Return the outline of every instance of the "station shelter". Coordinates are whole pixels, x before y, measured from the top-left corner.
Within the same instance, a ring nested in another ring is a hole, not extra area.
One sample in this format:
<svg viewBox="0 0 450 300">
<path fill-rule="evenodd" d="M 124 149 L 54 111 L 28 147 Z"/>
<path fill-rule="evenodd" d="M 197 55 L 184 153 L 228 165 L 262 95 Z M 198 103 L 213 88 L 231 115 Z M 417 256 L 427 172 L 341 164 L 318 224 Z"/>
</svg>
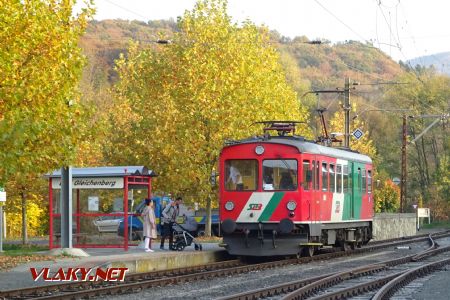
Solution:
<svg viewBox="0 0 450 300">
<path fill-rule="evenodd" d="M 134 209 L 146 198 L 150 198 L 152 177 L 157 176 L 154 172 L 143 166 L 117 166 L 113 167 L 72 168 L 72 243 L 75 248 L 122 248 L 126 251 L 130 245 L 139 243 L 132 240 L 132 224 L 129 224 L 136 215 Z M 49 249 L 61 247 L 60 239 L 61 235 L 61 212 L 60 208 L 61 180 L 61 170 L 57 170 L 46 176 L 49 180 Z"/>
</svg>

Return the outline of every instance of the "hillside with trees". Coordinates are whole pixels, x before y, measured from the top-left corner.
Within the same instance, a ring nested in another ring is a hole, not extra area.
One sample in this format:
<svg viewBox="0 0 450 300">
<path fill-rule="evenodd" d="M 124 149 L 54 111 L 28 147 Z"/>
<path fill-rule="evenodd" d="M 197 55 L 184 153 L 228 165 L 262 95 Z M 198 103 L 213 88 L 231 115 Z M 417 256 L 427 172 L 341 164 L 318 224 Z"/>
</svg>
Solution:
<svg viewBox="0 0 450 300">
<path fill-rule="evenodd" d="M 450 52 L 441 52 L 443 53 L 438 53 L 430 55 L 418 57 L 407 61 L 408 65 L 415 68 L 428 68 L 433 67 L 436 71 L 450 76 Z"/>
</svg>

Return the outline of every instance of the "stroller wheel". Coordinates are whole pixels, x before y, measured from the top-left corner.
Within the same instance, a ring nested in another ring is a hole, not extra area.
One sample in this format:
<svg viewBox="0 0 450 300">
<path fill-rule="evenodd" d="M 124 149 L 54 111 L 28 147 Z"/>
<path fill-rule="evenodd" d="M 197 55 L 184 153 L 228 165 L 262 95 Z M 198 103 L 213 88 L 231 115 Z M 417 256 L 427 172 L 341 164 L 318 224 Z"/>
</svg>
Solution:
<svg viewBox="0 0 450 300">
<path fill-rule="evenodd" d="M 178 242 L 174 247 L 175 249 L 173 250 L 182 251 L 183 251 L 186 246 L 184 242 L 182 241 L 180 242 Z"/>
</svg>

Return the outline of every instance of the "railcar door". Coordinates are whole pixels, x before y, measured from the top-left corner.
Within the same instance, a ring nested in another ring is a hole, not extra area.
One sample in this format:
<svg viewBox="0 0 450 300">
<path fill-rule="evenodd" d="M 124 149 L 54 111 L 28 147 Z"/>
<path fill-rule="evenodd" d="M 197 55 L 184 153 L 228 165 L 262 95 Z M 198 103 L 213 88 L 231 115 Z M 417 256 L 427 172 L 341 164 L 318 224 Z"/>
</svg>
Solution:
<svg viewBox="0 0 450 300">
<path fill-rule="evenodd" d="M 320 219 L 320 206 L 321 202 L 320 195 L 321 197 L 320 180 L 320 172 L 321 164 L 319 159 L 317 156 L 313 156 L 314 160 L 313 161 L 313 180 L 312 201 L 313 221 L 319 221 Z"/>
<path fill-rule="evenodd" d="M 344 199 L 343 220 L 348 220 L 353 219 L 354 212 L 353 207 L 353 164 L 351 161 L 347 161 L 343 166 L 343 179 Z"/>
<path fill-rule="evenodd" d="M 312 157 L 308 155 L 309 156 L 303 156 L 302 163 L 301 191 L 301 199 L 302 205 L 301 216 L 300 220 L 309 222 L 313 219 L 312 212 L 312 203 L 313 199 L 312 197 L 314 186 L 313 180 L 314 176 L 314 168 L 313 164 Z"/>
<path fill-rule="evenodd" d="M 365 172 L 364 165 L 359 163 L 353 163 L 353 218 L 356 219 L 361 219 L 361 211 L 363 199 L 363 189 L 362 184 L 363 182 L 362 178 L 363 176 L 363 172 Z"/>
<path fill-rule="evenodd" d="M 355 198 L 356 192 L 358 188 L 358 181 L 355 179 L 357 178 L 356 167 L 354 163 L 353 162 L 349 162 L 349 173 L 350 171 L 349 177 L 349 181 L 350 199 L 350 219 L 354 219 L 355 217 Z"/>
</svg>

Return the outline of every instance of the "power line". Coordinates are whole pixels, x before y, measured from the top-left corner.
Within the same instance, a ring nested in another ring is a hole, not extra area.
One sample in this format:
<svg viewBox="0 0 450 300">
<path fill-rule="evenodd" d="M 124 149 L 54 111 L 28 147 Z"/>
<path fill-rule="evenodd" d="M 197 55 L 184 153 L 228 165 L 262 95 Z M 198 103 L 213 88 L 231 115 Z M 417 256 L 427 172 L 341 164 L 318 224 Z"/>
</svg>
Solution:
<svg viewBox="0 0 450 300">
<path fill-rule="evenodd" d="M 394 41 L 395 41 L 395 37 L 392 31 L 392 29 L 391 25 L 388 21 L 386 17 L 382 8 L 381 7 L 381 2 L 382 1 L 378 2 L 378 8 L 379 8 L 382 15 L 389 29 L 390 37 L 394 37 Z M 401 41 L 397 40 L 397 47 L 401 53 L 401 47 L 400 42 Z M 389 13 L 390 15 L 390 12 Z"/>
<path fill-rule="evenodd" d="M 361 35 L 355 31 L 355 30 L 345 23 L 328 9 L 317 0 L 314 0 L 315 2 L 331 15 L 342 24 L 346 27 L 352 32 L 358 36 L 367 43 L 369 43 L 369 41 Z"/>
<path fill-rule="evenodd" d="M 127 8 L 113 2 L 114 1 L 108 0 L 104 0 L 107 2 L 123 10 L 133 14 L 142 18 L 146 20 L 150 19 L 146 16 L 144 16 Z"/>
</svg>

